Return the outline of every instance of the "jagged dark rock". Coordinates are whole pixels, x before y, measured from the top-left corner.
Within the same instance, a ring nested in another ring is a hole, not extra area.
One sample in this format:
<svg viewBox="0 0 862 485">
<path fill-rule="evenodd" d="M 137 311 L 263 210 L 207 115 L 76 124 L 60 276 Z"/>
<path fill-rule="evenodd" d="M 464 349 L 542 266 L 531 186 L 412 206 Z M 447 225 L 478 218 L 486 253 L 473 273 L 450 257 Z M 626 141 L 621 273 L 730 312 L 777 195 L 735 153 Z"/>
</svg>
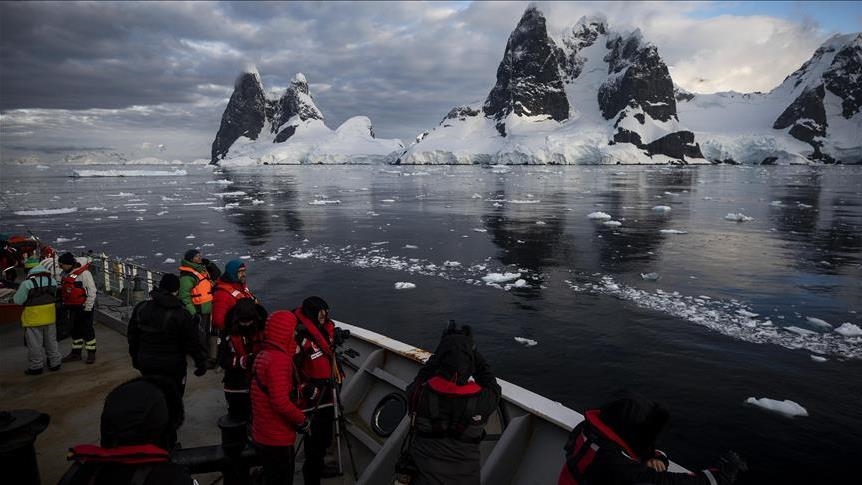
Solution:
<svg viewBox="0 0 862 485">
<path fill-rule="evenodd" d="M 292 80 L 288 88 L 279 100 L 272 121 L 272 133 L 278 132 L 275 142 L 281 142 L 289 138 L 295 130 L 295 128 L 288 134 L 284 135 L 279 131 L 283 125 L 296 115 L 302 122 L 311 119 L 324 120 L 323 115 L 313 102 L 306 78 L 301 74 L 297 74 Z"/>
<path fill-rule="evenodd" d="M 227 154 L 230 147 L 241 135 L 254 140 L 259 136 L 266 118 L 266 98 L 258 76 L 253 73 L 244 73 L 236 80 L 234 91 L 223 114 L 220 127 L 212 146 L 211 164 L 215 164 Z"/>
<path fill-rule="evenodd" d="M 823 104 L 823 98 L 825 94 L 824 86 L 821 84 L 812 89 L 806 88 L 777 119 L 773 125 L 773 129 L 783 129 L 791 127 L 788 133 L 795 138 L 810 144 L 814 149 L 813 158 L 820 159 L 824 156 L 820 151 L 823 143 L 817 139 L 825 136 L 827 127 L 826 113 Z"/>
<path fill-rule="evenodd" d="M 484 116 L 497 119 L 497 128 L 501 135 L 505 136 L 505 126 L 502 120 L 512 113 L 521 116 L 547 116 L 554 120 L 561 121 L 568 118 L 569 106 L 560 74 L 559 62 L 562 57 L 562 52 L 548 36 L 544 16 L 535 6 L 530 6 L 525 11 L 518 25 L 509 37 L 503 59 L 498 67 L 496 84 L 489 94 L 483 106 Z"/>
<path fill-rule="evenodd" d="M 676 101 L 690 101 L 697 96 L 694 94 L 679 88 L 674 88 L 674 97 Z"/>
<path fill-rule="evenodd" d="M 448 119 L 457 119 L 463 121 L 468 117 L 474 117 L 480 115 L 480 110 L 475 109 L 468 105 L 463 105 L 452 108 L 441 123 Z"/>
<path fill-rule="evenodd" d="M 296 126 L 290 124 L 277 134 L 274 140 L 274 143 L 282 143 L 288 139 L 294 134 L 296 130 Z"/>
<path fill-rule="evenodd" d="M 669 134 L 646 145 L 646 149 L 650 156 L 660 154 L 684 161 L 686 157 L 691 158 L 703 158 L 699 145 L 694 140 L 694 134 L 689 131 L 679 131 Z"/>
<path fill-rule="evenodd" d="M 586 59 L 578 55 L 580 51 L 594 44 L 599 35 L 603 35 L 607 34 L 607 28 L 604 21 L 600 19 L 589 19 L 582 17 L 571 31 L 563 37 L 562 42 L 569 54 L 563 56 L 561 64 L 562 76 L 565 82 L 571 82 L 579 77 L 582 71 Z"/>
<path fill-rule="evenodd" d="M 624 39 L 621 35 L 609 40 L 606 47 L 612 50 L 605 58 L 609 65 L 609 79 L 603 83 L 598 92 L 599 106 L 605 119 L 611 119 L 626 107 L 640 108 L 654 119 L 664 121 L 677 118 L 673 83 L 666 65 L 659 55 L 654 45 L 641 46 L 639 35 L 631 35 Z"/>
<path fill-rule="evenodd" d="M 855 41 L 845 46 L 836 54 L 830 67 L 823 75 L 826 89 L 842 99 L 842 116 L 848 120 L 862 109 L 862 34 L 858 34 Z"/>
</svg>

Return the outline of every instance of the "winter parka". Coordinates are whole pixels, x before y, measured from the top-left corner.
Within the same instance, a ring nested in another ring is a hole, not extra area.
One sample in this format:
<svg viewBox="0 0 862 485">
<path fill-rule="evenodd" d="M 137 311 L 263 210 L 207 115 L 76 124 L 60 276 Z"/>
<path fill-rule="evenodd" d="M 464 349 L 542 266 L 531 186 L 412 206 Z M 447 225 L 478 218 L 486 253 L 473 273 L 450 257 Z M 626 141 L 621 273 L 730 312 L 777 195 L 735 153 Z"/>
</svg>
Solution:
<svg viewBox="0 0 862 485">
<path fill-rule="evenodd" d="M 28 272 L 28 278 L 21 283 L 13 297 L 14 303 L 25 306 L 21 316 L 22 327 L 33 327 L 47 325 L 56 323 L 56 316 L 55 297 L 57 288 L 55 280 L 43 266 L 37 265 Z"/>
<path fill-rule="evenodd" d="M 180 266 L 180 287 L 178 295 L 189 312 L 193 315 L 199 313 L 204 315 L 211 314 L 212 310 L 212 297 L 211 293 L 208 295 L 209 299 L 199 305 L 195 305 L 192 300 L 192 295 L 193 291 L 202 281 L 193 273 L 183 270 L 183 266 L 195 270 L 198 274 L 206 277 L 208 282 L 209 274 L 205 266 L 183 259 Z M 205 281 L 201 286 L 204 288 L 203 292 L 211 292 L 211 282 L 207 285 Z M 202 296 L 205 300 L 208 296 Z"/>
<path fill-rule="evenodd" d="M 252 416 L 252 438 L 255 443 L 266 446 L 292 446 L 296 439 L 296 428 L 306 420 L 304 413 L 291 400 L 291 395 L 294 388 L 294 359 L 297 349 L 294 334 L 297 322 L 295 317 L 290 311 L 274 311 L 268 318 L 264 332 L 264 343 L 254 362 L 253 375 L 251 386 Z"/>
<path fill-rule="evenodd" d="M 191 356 L 198 368 L 206 365 L 207 351 L 201 344 L 192 315 L 187 311 L 177 296 L 156 288 L 150 295 L 151 299 L 140 303 L 135 307 L 129 322 L 127 334 L 130 355 L 134 367 L 145 374 L 156 374 L 176 376 L 185 376 L 187 367 L 186 355 Z"/>
</svg>

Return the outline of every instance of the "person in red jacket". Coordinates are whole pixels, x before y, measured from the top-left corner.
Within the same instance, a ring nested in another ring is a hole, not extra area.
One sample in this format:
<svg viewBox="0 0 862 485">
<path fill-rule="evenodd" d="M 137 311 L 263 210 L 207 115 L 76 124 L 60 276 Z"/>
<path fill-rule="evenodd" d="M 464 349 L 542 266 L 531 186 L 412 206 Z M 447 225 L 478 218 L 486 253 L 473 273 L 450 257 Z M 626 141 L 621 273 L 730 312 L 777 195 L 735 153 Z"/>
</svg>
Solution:
<svg viewBox="0 0 862 485">
<path fill-rule="evenodd" d="M 244 298 L 250 298 L 258 302 L 246 284 L 246 276 L 247 268 L 244 262 L 240 260 L 231 260 L 225 265 L 225 270 L 216 282 L 213 292 L 212 315 L 212 327 L 221 334 L 225 327 L 225 321 L 227 314 L 234 305 L 240 300 Z"/>
<path fill-rule="evenodd" d="M 295 330 L 297 322 L 295 316 L 291 312 L 282 310 L 272 313 L 267 320 L 264 332 L 264 342 L 262 348 L 254 362 L 251 390 L 252 414 L 252 440 L 258 450 L 263 468 L 264 485 L 276 484 L 283 485 L 292 484 L 294 471 L 294 446 L 297 432 L 306 433 L 310 430 L 310 424 L 302 411 L 291 400 L 291 394 L 294 389 L 294 366 L 293 359 L 296 352 Z"/>
</svg>

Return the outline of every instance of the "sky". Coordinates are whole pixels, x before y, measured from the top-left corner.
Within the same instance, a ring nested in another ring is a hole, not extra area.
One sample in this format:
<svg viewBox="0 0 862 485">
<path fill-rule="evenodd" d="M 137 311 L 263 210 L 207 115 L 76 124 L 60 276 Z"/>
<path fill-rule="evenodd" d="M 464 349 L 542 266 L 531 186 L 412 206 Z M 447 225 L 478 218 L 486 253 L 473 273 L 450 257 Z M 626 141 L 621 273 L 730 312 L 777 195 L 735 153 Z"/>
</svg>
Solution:
<svg viewBox="0 0 862 485">
<path fill-rule="evenodd" d="M 0 2 L 0 161 L 11 161 L 27 155 L 49 163 L 76 152 L 110 151 L 132 158 L 147 156 L 188 161 L 207 157 L 237 75 L 256 66 L 269 93 L 280 96 L 295 73 L 304 72 L 328 126 L 333 129 L 351 116 L 368 115 L 379 138 L 400 138 L 406 142 L 437 124 L 453 106 L 484 100 L 492 87 L 507 39 L 529 2 Z M 835 33 L 862 32 L 862 2 L 719 2 L 535 2 L 547 17 L 549 33 L 554 37 L 585 15 L 603 13 L 614 31 L 625 32 L 640 28 L 646 40 L 656 45 L 676 84 L 693 92 L 769 91 L 805 62 L 822 42 Z"/>
</svg>

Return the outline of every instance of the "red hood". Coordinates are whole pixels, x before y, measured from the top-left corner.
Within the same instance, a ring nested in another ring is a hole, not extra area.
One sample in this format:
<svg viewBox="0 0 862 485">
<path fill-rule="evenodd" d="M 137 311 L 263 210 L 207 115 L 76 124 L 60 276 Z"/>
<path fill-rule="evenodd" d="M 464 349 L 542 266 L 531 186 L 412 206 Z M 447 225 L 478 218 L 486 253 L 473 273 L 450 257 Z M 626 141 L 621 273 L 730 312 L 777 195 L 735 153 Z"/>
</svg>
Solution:
<svg viewBox="0 0 862 485">
<path fill-rule="evenodd" d="M 294 335 L 297 322 L 296 318 L 292 312 L 285 310 L 279 310 L 271 314 L 267 320 L 264 332 L 264 341 L 281 349 L 282 351 L 289 352 L 294 341 Z"/>
<path fill-rule="evenodd" d="M 634 452 L 629 444 L 624 440 L 612 429 L 605 423 L 601 419 L 601 411 L 597 409 L 585 411 L 585 418 L 588 423 L 601 434 L 622 447 L 631 458 L 635 460 L 639 460 L 638 455 Z"/>
</svg>

